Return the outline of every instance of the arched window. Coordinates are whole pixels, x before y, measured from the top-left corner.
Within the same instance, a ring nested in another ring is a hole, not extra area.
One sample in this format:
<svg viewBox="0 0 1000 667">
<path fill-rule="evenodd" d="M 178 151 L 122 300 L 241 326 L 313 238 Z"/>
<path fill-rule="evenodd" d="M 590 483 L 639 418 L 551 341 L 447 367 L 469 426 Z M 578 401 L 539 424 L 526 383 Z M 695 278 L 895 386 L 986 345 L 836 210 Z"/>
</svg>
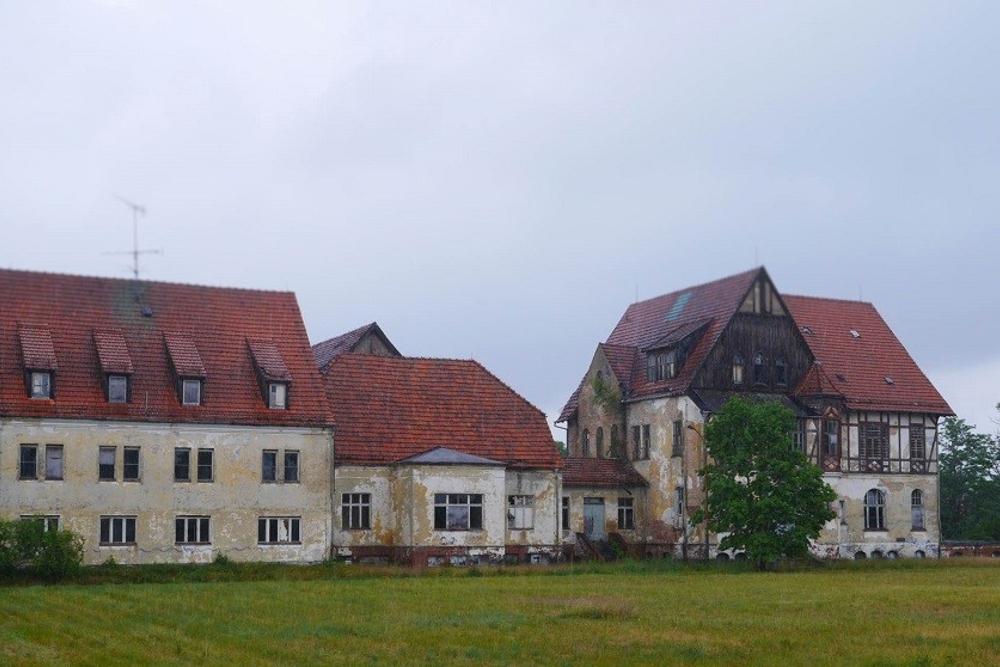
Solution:
<svg viewBox="0 0 1000 667">
<path fill-rule="evenodd" d="M 883 492 L 877 489 L 870 489 L 865 496 L 864 513 L 865 520 L 864 525 L 865 530 L 886 530 L 885 517 L 885 496 Z"/>
<path fill-rule="evenodd" d="M 611 426 L 610 440 L 611 438 L 609 455 L 614 458 L 619 457 L 619 430 L 617 424 Z"/>
<path fill-rule="evenodd" d="M 734 385 L 742 385 L 744 380 L 744 359 L 738 354 L 733 356 L 732 367 L 732 380 Z"/>
<path fill-rule="evenodd" d="M 596 454 L 597 458 L 604 458 L 603 441 L 603 427 L 598 427 L 596 431 Z"/>
<path fill-rule="evenodd" d="M 911 522 L 913 530 L 924 530 L 924 523 L 923 502 L 922 491 L 916 488 L 911 494 Z"/>
<path fill-rule="evenodd" d="M 775 363 L 775 382 L 777 385 L 784 386 L 788 385 L 787 365 L 784 359 L 778 358 Z"/>
<path fill-rule="evenodd" d="M 766 375 L 765 360 L 762 354 L 758 353 L 753 358 L 753 380 L 755 384 L 766 384 Z"/>
<path fill-rule="evenodd" d="M 590 437 L 589 430 L 584 429 L 582 435 L 582 457 L 590 457 Z"/>
</svg>

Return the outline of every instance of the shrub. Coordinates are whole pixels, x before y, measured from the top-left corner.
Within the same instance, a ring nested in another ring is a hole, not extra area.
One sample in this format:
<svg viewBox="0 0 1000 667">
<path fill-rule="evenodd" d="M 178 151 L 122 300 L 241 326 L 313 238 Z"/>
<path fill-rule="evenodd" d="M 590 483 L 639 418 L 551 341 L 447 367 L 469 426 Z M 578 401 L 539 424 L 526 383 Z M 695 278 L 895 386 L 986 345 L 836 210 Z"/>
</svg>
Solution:
<svg viewBox="0 0 1000 667">
<path fill-rule="evenodd" d="M 83 555 L 83 547 L 81 538 L 72 532 L 64 530 L 45 531 L 41 521 L 23 520 L 14 521 L 0 521 L 0 576 L 9 578 L 20 571 L 27 571 L 46 580 L 60 580 L 76 572 L 82 563 Z"/>
</svg>

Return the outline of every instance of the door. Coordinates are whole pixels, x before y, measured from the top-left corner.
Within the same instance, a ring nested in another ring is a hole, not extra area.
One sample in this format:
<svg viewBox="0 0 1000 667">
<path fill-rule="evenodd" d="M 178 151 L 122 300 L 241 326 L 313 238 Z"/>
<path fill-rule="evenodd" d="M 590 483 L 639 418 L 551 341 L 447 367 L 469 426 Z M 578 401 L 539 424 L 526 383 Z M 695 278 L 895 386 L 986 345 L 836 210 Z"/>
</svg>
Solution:
<svg viewBox="0 0 1000 667">
<path fill-rule="evenodd" d="M 605 539 L 605 515 L 604 502 L 603 498 L 584 497 L 584 534 L 591 540 L 600 541 Z"/>
</svg>

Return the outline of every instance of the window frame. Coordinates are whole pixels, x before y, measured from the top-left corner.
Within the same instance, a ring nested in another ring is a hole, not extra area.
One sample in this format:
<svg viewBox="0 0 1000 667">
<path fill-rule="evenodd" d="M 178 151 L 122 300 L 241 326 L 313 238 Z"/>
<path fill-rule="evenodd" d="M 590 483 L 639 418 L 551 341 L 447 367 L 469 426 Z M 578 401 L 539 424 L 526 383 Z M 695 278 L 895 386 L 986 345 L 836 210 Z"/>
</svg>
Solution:
<svg viewBox="0 0 1000 667">
<path fill-rule="evenodd" d="M 282 479 L 283 483 L 290 484 L 295 484 L 300 483 L 300 451 L 293 449 L 287 449 L 283 451 L 282 460 L 283 464 Z M 294 459 L 294 462 L 290 464 L 290 459 Z M 290 470 L 294 472 L 290 476 Z"/>
<path fill-rule="evenodd" d="M 130 387 L 129 376 L 125 374 L 107 374 L 107 402 L 113 404 L 125 404 L 129 402 L 129 391 Z"/>
<path fill-rule="evenodd" d="M 289 386 L 287 382 L 268 382 L 268 409 L 282 410 L 287 409 L 288 401 Z"/>
<path fill-rule="evenodd" d="M 98 482 L 113 482 L 117 481 L 117 446 L 100 446 L 98 454 Z M 110 463 L 104 460 L 110 457 Z"/>
<path fill-rule="evenodd" d="M 732 361 L 732 371 L 731 378 L 733 386 L 743 386 L 745 379 L 745 362 L 740 354 L 734 354 Z"/>
<path fill-rule="evenodd" d="M 38 444 L 30 443 L 26 443 L 19 446 L 18 463 L 18 480 L 38 480 L 38 474 L 39 470 L 38 461 Z M 27 472 L 30 465 L 30 474 Z M 31 456 L 25 456 L 30 452 Z"/>
<path fill-rule="evenodd" d="M 766 359 L 762 353 L 758 352 L 752 357 L 753 377 L 753 384 L 757 386 L 765 386 L 768 384 L 766 370 Z"/>
<path fill-rule="evenodd" d="M 45 462 L 44 479 L 47 481 L 63 481 L 65 473 L 65 449 L 63 445 L 59 444 L 45 444 Z M 54 461 L 58 461 L 58 475 L 52 469 L 54 466 L 49 462 Z M 50 453 L 58 452 L 58 457 L 51 457 Z"/>
<path fill-rule="evenodd" d="M 372 494 L 368 492 L 357 492 L 355 493 L 342 493 L 341 514 L 341 529 L 347 531 L 371 530 L 371 500 Z"/>
<path fill-rule="evenodd" d="M 302 544 L 301 531 L 301 516 L 258 516 L 258 546 L 283 545 L 295 545 Z"/>
<path fill-rule="evenodd" d="M 642 454 L 641 458 L 645 460 L 650 458 L 651 440 L 651 424 L 642 424 Z"/>
<path fill-rule="evenodd" d="M 28 371 L 29 377 L 29 398 L 36 400 L 49 400 L 54 397 L 53 390 L 53 372 L 50 370 L 33 369 Z"/>
<path fill-rule="evenodd" d="M 100 515 L 99 520 L 99 546 L 134 546 L 137 542 L 137 530 L 136 523 L 137 517 L 133 515 Z M 120 539 L 115 539 L 116 534 L 120 535 Z"/>
<path fill-rule="evenodd" d="M 279 450 L 275 449 L 266 449 L 262 451 L 261 463 L 262 461 L 261 474 L 262 483 L 269 484 L 273 484 L 278 483 L 279 479 L 278 474 L 278 458 Z M 270 457 L 272 460 L 269 470 L 268 461 Z"/>
<path fill-rule="evenodd" d="M 175 520 L 175 545 L 211 545 L 211 515 L 176 515 Z"/>
<path fill-rule="evenodd" d="M 508 530 L 534 530 L 534 495 L 515 494 L 508 496 L 508 509 L 507 520 Z"/>
<path fill-rule="evenodd" d="M 196 456 L 196 481 L 199 483 L 210 483 L 214 482 L 214 448 L 198 448 Z M 202 473 L 207 469 L 207 475 Z M 208 460 L 203 462 L 203 457 Z"/>
<path fill-rule="evenodd" d="M 562 530 L 569 530 L 570 520 L 570 496 L 561 496 L 561 516 Z"/>
<path fill-rule="evenodd" d="M 174 447 L 174 483 L 191 483 L 191 447 Z M 177 473 L 182 465 L 186 475 L 182 476 Z M 183 463 L 178 459 L 179 455 L 183 455 Z"/>
<path fill-rule="evenodd" d="M 584 428 L 582 432 L 581 439 L 581 453 L 583 457 L 590 457 L 590 436 L 589 429 Z"/>
<path fill-rule="evenodd" d="M 778 357 L 775 361 L 775 386 L 788 386 L 788 365 L 784 358 Z"/>
<path fill-rule="evenodd" d="M 200 378 L 181 378 L 181 405 L 190 407 L 201 406 L 203 403 L 203 380 Z M 192 392 L 196 390 L 196 394 L 189 394 L 189 388 L 192 388 Z"/>
<path fill-rule="evenodd" d="M 683 437 L 683 424 L 682 420 L 673 420 L 672 425 L 672 445 L 671 458 L 680 457 L 683 455 L 684 438 Z"/>
<path fill-rule="evenodd" d="M 883 490 L 873 488 L 866 492 L 864 500 L 864 531 L 876 531 L 883 532 L 887 530 L 885 513 L 886 503 L 886 494 Z"/>
<path fill-rule="evenodd" d="M 38 521 L 42 523 L 43 532 L 56 532 L 60 530 L 60 524 L 61 522 L 60 515 L 20 515 L 19 520 L 24 521 Z"/>
<path fill-rule="evenodd" d="M 451 532 L 466 531 L 478 531 L 483 529 L 483 494 L 451 493 L 434 493 L 434 530 Z"/>
<path fill-rule="evenodd" d="M 911 493 L 911 530 L 916 531 L 926 531 L 923 497 L 923 491 L 920 489 L 914 489 Z"/>
<path fill-rule="evenodd" d="M 634 499 L 631 497 L 619 496 L 617 500 L 618 530 L 635 530 L 634 509 Z"/>
<path fill-rule="evenodd" d="M 122 477 L 122 482 L 141 482 L 141 448 L 138 446 L 123 446 Z M 132 463 L 128 460 L 130 455 L 134 455 L 135 459 Z"/>
</svg>

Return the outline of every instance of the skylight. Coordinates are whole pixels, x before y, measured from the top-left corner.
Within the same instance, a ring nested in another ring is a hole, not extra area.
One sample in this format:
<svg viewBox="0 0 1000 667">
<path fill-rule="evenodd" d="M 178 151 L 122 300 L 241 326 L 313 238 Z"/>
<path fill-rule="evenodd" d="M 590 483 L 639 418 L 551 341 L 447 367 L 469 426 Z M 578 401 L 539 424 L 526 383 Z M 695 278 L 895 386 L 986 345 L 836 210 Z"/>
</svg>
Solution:
<svg viewBox="0 0 1000 667">
<path fill-rule="evenodd" d="M 857 330 L 853 329 L 852 328 L 849 332 L 852 337 L 856 339 L 861 337 L 861 335 Z"/>
<path fill-rule="evenodd" d="M 683 311 L 691 296 L 691 292 L 683 292 L 677 299 L 666 317 L 666 321 L 671 321 L 677 319 Z"/>
</svg>

